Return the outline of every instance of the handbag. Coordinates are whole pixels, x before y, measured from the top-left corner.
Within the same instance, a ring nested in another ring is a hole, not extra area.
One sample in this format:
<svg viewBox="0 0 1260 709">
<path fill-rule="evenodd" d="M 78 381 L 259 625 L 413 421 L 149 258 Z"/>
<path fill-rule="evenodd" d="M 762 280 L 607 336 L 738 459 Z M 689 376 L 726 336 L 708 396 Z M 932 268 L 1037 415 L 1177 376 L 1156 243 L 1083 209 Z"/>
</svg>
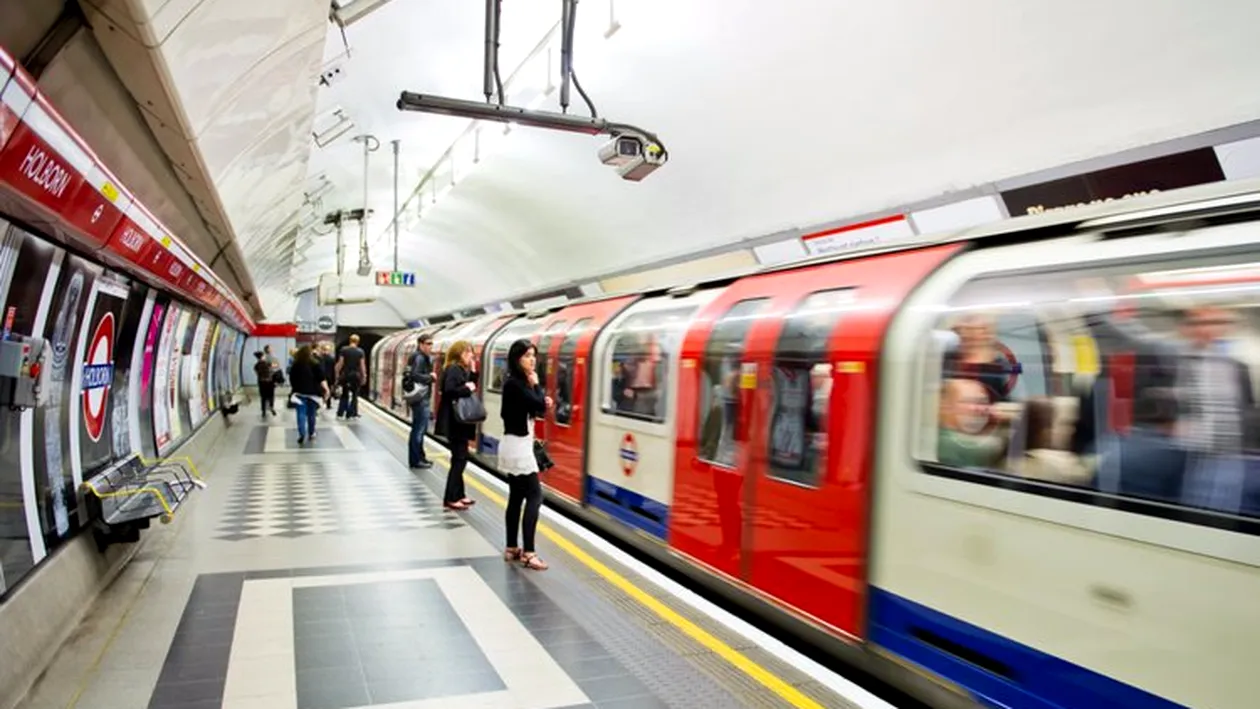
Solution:
<svg viewBox="0 0 1260 709">
<path fill-rule="evenodd" d="M 479 398 L 473 394 L 459 399 L 454 402 L 453 411 L 455 416 L 458 421 L 464 424 L 472 425 L 480 423 L 486 420 L 487 414 L 485 407 Z"/>
<path fill-rule="evenodd" d="M 555 466 L 548 453 L 544 442 L 535 439 L 533 445 L 533 451 L 539 473 L 544 472 Z"/>
</svg>

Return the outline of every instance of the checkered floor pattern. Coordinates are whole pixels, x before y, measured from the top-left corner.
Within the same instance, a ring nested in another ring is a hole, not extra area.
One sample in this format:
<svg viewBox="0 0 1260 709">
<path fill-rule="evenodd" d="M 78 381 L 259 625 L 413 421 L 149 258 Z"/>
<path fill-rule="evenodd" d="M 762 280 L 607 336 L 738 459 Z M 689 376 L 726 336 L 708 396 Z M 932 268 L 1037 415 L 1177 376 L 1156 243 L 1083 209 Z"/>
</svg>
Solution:
<svg viewBox="0 0 1260 709">
<path fill-rule="evenodd" d="M 401 472 L 371 469 L 366 466 L 355 469 L 343 464 L 316 462 L 277 463 L 246 464 L 236 483 L 215 534 L 216 539 L 235 541 L 266 537 L 292 538 L 318 534 L 340 534 L 374 530 L 453 529 L 465 526 L 457 514 L 443 510 L 440 499 L 420 482 Z"/>
</svg>

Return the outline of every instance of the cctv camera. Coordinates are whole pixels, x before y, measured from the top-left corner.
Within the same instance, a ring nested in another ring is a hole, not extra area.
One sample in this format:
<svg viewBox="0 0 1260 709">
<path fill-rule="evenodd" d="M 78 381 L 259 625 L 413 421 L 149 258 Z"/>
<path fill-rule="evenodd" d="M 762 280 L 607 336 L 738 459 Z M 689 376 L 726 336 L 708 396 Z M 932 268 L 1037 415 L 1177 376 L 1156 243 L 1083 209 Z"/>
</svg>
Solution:
<svg viewBox="0 0 1260 709">
<path fill-rule="evenodd" d="M 668 155 L 660 145 L 643 135 L 636 133 L 623 133 L 616 136 L 602 147 L 598 154 L 601 161 L 606 165 L 615 167 L 622 178 L 629 181 L 639 181 L 668 161 Z"/>
<path fill-rule="evenodd" d="M 618 167 L 628 164 L 641 156 L 644 150 L 644 143 L 640 137 L 629 135 L 621 135 L 615 137 L 601 148 L 599 152 L 599 159 L 606 165 Z"/>
</svg>

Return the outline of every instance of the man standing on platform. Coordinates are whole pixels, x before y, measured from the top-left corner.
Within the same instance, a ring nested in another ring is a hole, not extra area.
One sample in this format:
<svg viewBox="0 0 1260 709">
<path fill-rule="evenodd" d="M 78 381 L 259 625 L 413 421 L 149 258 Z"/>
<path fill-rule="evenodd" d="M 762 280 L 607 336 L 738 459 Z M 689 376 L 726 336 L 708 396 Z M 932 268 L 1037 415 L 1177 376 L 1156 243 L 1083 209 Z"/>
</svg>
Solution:
<svg viewBox="0 0 1260 709">
<path fill-rule="evenodd" d="M 355 419 L 359 418 L 358 405 L 359 390 L 366 379 L 366 359 L 364 351 L 359 347 L 360 337 L 356 334 L 352 334 L 349 340 L 349 344 L 341 349 L 336 366 L 336 373 L 338 381 L 342 384 L 343 389 L 337 414 L 338 418 Z"/>
<path fill-rule="evenodd" d="M 321 347 L 320 356 L 320 361 L 323 368 L 326 381 L 330 382 L 330 387 L 328 392 L 325 397 L 325 409 L 331 409 L 335 386 L 336 378 L 336 358 L 334 354 L 332 343 L 325 342 Z"/>
<path fill-rule="evenodd" d="M 426 333 L 419 336 L 417 350 L 410 359 L 405 377 L 404 400 L 411 408 L 411 430 L 408 452 L 410 468 L 426 469 L 432 467 L 432 463 L 425 458 L 424 437 L 427 432 L 430 415 L 430 403 L 433 384 L 434 380 L 432 358 L 433 339 L 431 334 Z"/>
</svg>

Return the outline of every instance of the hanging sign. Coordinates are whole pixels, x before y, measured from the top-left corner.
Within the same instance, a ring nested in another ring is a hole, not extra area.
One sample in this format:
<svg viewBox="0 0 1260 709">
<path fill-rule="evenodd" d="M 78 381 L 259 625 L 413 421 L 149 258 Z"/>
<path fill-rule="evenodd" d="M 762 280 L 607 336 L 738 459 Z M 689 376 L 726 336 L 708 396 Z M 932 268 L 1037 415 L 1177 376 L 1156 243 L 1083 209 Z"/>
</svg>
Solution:
<svg viewBox="0 0 1260 709">
<path fill-rule="evenodd" d="M 416 282 L 416 278 L 415 273 L 411 272 L 391 271 L 378 271 L 376 274 L 376 284 L 379 286 L 391 286 L 414 287 Z"/>
</svg>

